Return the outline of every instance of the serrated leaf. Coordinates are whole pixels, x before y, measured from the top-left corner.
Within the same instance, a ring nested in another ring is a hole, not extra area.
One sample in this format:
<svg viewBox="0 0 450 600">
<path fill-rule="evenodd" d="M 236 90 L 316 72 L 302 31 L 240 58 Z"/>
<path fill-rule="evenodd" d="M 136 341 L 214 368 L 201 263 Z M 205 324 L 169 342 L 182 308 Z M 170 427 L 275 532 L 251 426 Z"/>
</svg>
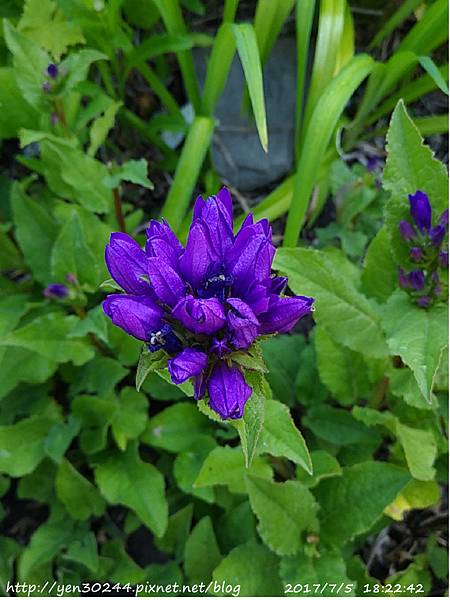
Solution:
<svg viewBox="0 0 450 600">
<path fill-rule="evenodd" d="M 402 360 L 413 372 L 424 401 L 430 403 L 432 399 L 431 395 L 435 378 L 446 347 L 448 346 L 448 320 L 446 308 L 437 306 L 428 310 L 424 310 L 414 305 L 406 293 L 399 290 L 391 296 L 383 312 L 383 326 L 386 332 L 388 346 L 392 354 L 400 356 Z"/>
<path fill-rule="evenodd" d="M 42 460 L 45 456 L 45 441 L 47 436 L 55 421 L 47 417 L 35 415 L 22 420 L 12 425 L 0 426 L 0 471 L 14 477 L 20 477 L 32 472 Z"/>
<path fill-rule="evenodd" d="M 311 488 L 315 487 L 321 480 L 342 475 L 342 470 L 340 464 L 334 456 L 323 450 L 315 450 L 311 452 L 312 474 L 310 475 L 303 469 L 297 467 L 296 476 L 299 481 Z"/>
<path fill-rule="evenodd" d="M 140 355 L 136 373 L 136 390 L 140 391 L 142 385 L 148 375 L 157 370 L 166 366 L 167 360 L 167 354 L 162 350 L 155 352 L 151 352 L 144 346 Z"/>
<path fill-rule="evenodd" d="M 420 481 L 413 479 L 398 495 L 394 501 L 386 508 L 384 512 L 393 519 L 399 521 L 403 519 L 405 512 L 416 509 L 423 509 L 438 503 L 440 499 L 440 492 L 439 485 L 434 481 Z"/>
<path fill-rule="evenodd" d="M 314 497 L 305 485 L 297 481 L 287 481 L 283 483 L 277 483 L 265 480 L 251 475 L 247 475 L 247 487 L 251 506 L 259 521 L 258 531 L 266 545 L 279 555 L 293 555 L 299 550 L 301 542 L 301 533 L 311 525 L 315 517 L 316 510 Z"/>
<path fill-rule="evenodd" d="M 90 144 L 88 150 L 88 155 L 94 157 L 99 149 L 104 143 L 110 130 L 114 125 L 116 113 L 122 105 L 122 102 L 114 102 L 105 109 L 103 114 L 95 119 L 91 126 L 90 133 Z"/>
<path fill-rule="evenodd" d="M 176 453 L 192 449 L 202 445 L 211 430 L 207 419 L 201 415 L 193 403 L 185 402 L 179 402 L 160 412 L 155 416 L 150 419 L 144 432 L 141 437 L 142 442 L 158 448 L 162 448 L 170 452 Z"/>
<path fill-rule="evenodd" d="M 308 449 L 301 433 L 295 426 L 287 406 L 277 401 L 269 400 L 266 403 L 266 412 L 264 426 L 258 444 L 258 451 L 261 453 L 267 453 L 277 457 L 285 457 L 300 465 L 310 474 L 312 474 L 312 469 L 311 458 L 309 454 Z"/>
<path fill-rule="evenodd" d="M 207 456 L 216 445 L 212 437 L 205 437 L 201 444 L 197 444 L 196 450 L 191 450 L 179 453 L 176 458 L 173 465 L 173 474 L 178 487 L 186 494 L 190 494 L 210 503 L 214 503 L 214 491 L 211 487 L 199 488 L 193 486 L 193 485 L 198 476 L 202 466 Z"/>
<path fill-rule="evenodd" d="M 272 478 L 272 469 L 268 463 L 260 457 L 256 457 L 248 469 L 244 463 L 244 458 L 239 448 L 232 448 L 228 446 L 221 446 L 212 450 L 207 456 L 193 485 L 198 488 L 207 487 L 218 485 L 227 485 L 232 493 L 246 493 L 245 477 L 246 473 L 251 473 L 258 477 L 268 479 Z"/>
<path fill-rule="evenodd" d="M 315 494 L 321 506 L 321 538 L 340 547 L 342 543 L 368 530 L 374 525 L 385 509 L 410 480 L 408 472 L 391 464 L 373 461 L 369 461 L 345 468 L 341 477 L 322 481 L 315 489 Z M 363 497 L 365 502 L 360 502 Z"/>
<path fill-rule="evenodd" d="M 118 188 L 122 181 L 128 181 L 149 189 L 153 189 L 154 187 L 153 183 L 148 178 L 148 167 L 147 162 L 144 158 L 139 160 L 130 160 L 115 168 L 112 173 L 104 178 L 103 182 L 109 189 Z"/>
<path fill-rule="evenodd" d="M 141 461 L 135 446 L 129 445 L 124 453 L 113 452 L 95 467 L 95 479 L 102 494 L 111 504 L 123 504 L 133 510 L 148 528 L 158 536 L 162 536 L 166 530 L 168 519 L 168 509 L 164 491 L 164 479 L 160 472 L 151 464 Z"/>
<path fill-rule="evenodd" d="M 129 387 L 125 387 L 120 391 L 120 395 L 117 402 L 117 407 L 111 421 L 112 432 L 118 446 L 121 450 L 125 449 L 129 440 L 138 437 L 144 430 L 146 426 L 148 418 L 148 403 L 145 395 Z"/>
<path fill-rule="evenodd" d="M 282 595 L 282 587 L 278 572 L 279 564 L 278 558 L 264 546 L 254 541 L 250 541 L 245 544 L 235 547 L 220 563 L 213 573 L 213 581 L 225 582 L 237 589 L 239 594 L 246 597 L 263 596 L 268 597 Z"/>
<path fill-rule="evenodd" d="M 354 418 L 350 412 L 325 405 L 319 405 L 311 408 L 303 419 L 303 424 L 310 428 L 316 436 L 331 443 L 341 445 L 364 444 L 368 444 L 376 446 L 381 440 L 379 434 Z"/>
<path fill-rule="evenodd" d="M 316 250 L 296 248 L 292 249 L 278 249 L 273 267 L 289 278 L 289 285 L 296 294 L 313 296 L 316 300 L 314 317 L 316 321 L 324 327 L 335 341 L 357 352 L 374 357 L 384 357 L 387 353 L 387 348 L 381 327 L 379 315 L 367 298 L 356 289 L 353 283 L 338 270 L 333 259 L 324 253 Z"/>
<path fill-rule="evenodd" d="M 385 302 L 395 290 L 398 286 L 398 266 L 395 261 L 391 248 L 390 238 L 389 233 L 386 227 L 382 227 L 369 245 L 364 261 L 364 266 L 362 274 L 362 280 L 363 290 L 367 295 L 372 297 L 381 302 Z"/>
<path fill-rule="evenodd" d="M 399 440 L 403 447 L 409 470 L 414 478 L 423 481 L 428 481 L 433 479 L 435 475 L 435 470 L 432 466 L 437 455 L 437 449 L 435 440 L 433 434 L 429 431 L 409 427 L 403 424 L 398 423 L 396 430 Z"/>
<path fill-rule="evenodd" d="M 45 452 L 55 463 L 59 464 L 74 438 L 78 435 L 80 428 L 80 421 L 72 416 L 74 415 L 69 415 L 67 423 L 56 423 L 50 430 L 45 441 Z"/>
<path fill-rule="evenodd" d="M 263 375 L 257 372 L 247 371 L 245 375 L 246 381 L 252 388 L 252 394 L 245 406 L 243 418 L 230 422 L 237 428 L 241 442 L 242 449 L 245 459 L 245 463 L 248 468 L 251 464 L 256 450 L 259 437 L 264 423 L 265 413 L 265 401 L 271 397 L 271 391 L 269 386 Z"/>
<path fill-rule="evenodd" d="M 77 320 L 76 316 L 65 316 L 60 313 L 51 313 L 37 318 L 20 328 L 5 335 L 0 341 L 0 346 L 23 348 L 34 352 L 48 359 L 61 363 L 70 361 L 77 365 L 83 364 L 93 357 L 94 351 L 85 340 L 70 340 L 68 337 Z"/>
<path fill-rule="evenodd" d="M 73 561 L 86 566 L 92 573 L 96 573 L 98 569 L 99 561 L 97 549 L 97 541 L 94 532 L 89 532 L 80 539 L 74 541 L 68 546 L 67 551 L 64 555 L 65 559 Z"/>
<path fill-rule="evenodd" d="M 218 565 L 222 558 L 215 535 L 212 522 L 210 516 L 205 516 L 195 526 L 186 542 L 184 553 L 184 566 L 186 574 L 191 583 L 200 583 L 203 581 L 210 581 L 214 568 Z M 209 549 L 205 554 L 205 548 Z"/>
<path fill-rule="evenodd" d="M 85 39 L 80 28 L 74 23 L 66 19 L 64 15 L 58 8 L 56 3 L 51 0 L 26 0 L 24 6 L 23 13 L 18 25 L 18 29 L 28 37 L 32 39 L 41 47 L 48 51 L 59 61 L 62 54 L 64 54 L 69 46 L 81 43 L 85 43 Z"/>
<path fill-rule="evenodd" d="M 64 505 L 70 515 L 75 519 L 86 520 L 92 515 L 99 516 L 103 513 L 105 506 L 105 502 L 94 485 L 78 472 L 75 468 L 68 460 L 64 459 L 59 466 L 55 481 L 56 492 L 59 499 Z"/>
<path fill-rule="evenodd" d="M 448 202 L 447 190 L 448 186 L 448 176 L 444 165 L 433 157 L 433 153 L 424 143 L 418 130 L 407 113 L 403 101 L 400 100 L 393 113 L 387 136 L 387 143 L 388 157 L 383 176 L 383 187 L 391 193 L 391 197 L 385 208 L 386 222 L 392 243 L 392 247 L 398 262 L 409 264 L 409 248 L 399 233 L 399 222 L 403 219 L 410 220 L 408 195 L 420 190 L 427 194 L 433 208 L 434 221 L 447 208 Z"/>
</svg>

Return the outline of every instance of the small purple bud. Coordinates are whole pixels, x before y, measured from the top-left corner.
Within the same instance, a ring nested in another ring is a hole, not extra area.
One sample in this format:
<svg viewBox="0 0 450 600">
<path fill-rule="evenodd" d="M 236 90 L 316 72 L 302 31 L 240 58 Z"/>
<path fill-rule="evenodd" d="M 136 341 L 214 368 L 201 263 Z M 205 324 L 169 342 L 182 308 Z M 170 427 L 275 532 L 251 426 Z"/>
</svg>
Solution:
<svg viewBox="0 0 450 600">
<path fill-rule="evenodd" d="M 449 219 L 449 210 L 447 209 L 443 211 L 443 212 L 439 218 L 439 225 L 443 225 L 442 226 L 447 228 L 448 227 Z"/>
<path fill-rule="evenodd" d="M 42 85 L 42 90 L 44 93 L 48 93 L 51 91 L 51 87 L 52 87 L 50 82 L 48 81 L 44 81 L 44 82 Z"/>
<path fill-rule="evenodd" d="M 410 257 L 413 262 L 419 262 L 424 259 L 423 258 L 423 253 L 421 248 L 419 247 L 412 247 L 410 250 Z"/>
<path fill-rule="evenodd" d="M 370 172 L 376 172 L 381 169 L 382 165 L 382 161 L 379 157 L 375 156 L 371 156 L 367 159 L 366 166 L 367 170 Z"/>
<path fill-rule="evenodd" d="M 211 343 L 210 351 L 216 353 L 219 358 L 223 357 L 222 356 L 231 352 L 231 349 L 228 344 L 228 340 L 226 338 L 219 340 L 218 338 L 214 337 L 212 340 L 212 345 Z"/>
<path fill-rule="evenodd" d="M 446 227 L 440 224 L 430 230 L 430 239 L 433 246 L 438 247 L 441 245 L 445 237 L 446 231 Z"/>
<path fill-rule="evenodd" d="M 191 378 L 191 377 L 200 375 L 207 366 L 208 362 L 208 357 L 204 352 L 191 348 L 186 348 L 176 356 L 168 360 L 168 371 L 174 384 L 181 384 Z"/>
<path fill-rule="evenodd" d="M 406 289 L 410 288 L 410 283 L 407 275 L 403 269 L 399 268 L 398 272 L 399 284 L 402 289 Z"/>
<path fill-rule="evenodd" d="M 442 249 L 439 253 L 438 260 L 440 266 L 444 269 L 448 269 L 449 263 L 449 255 L 448 250 L 447 250 Z"/>
<path fill-rule="evenodd" d="M 224 362 L 219 361 L 214 367 L 207 383 L 207 387 L 210 400 L 208 405 L 223 419 L 238 419 L 242 417 L 245 405 L 252 393 L 252 388 L 247 384 L 243 375 L 237 367 L 228 367 Z"/>
<path fill-rule="evenodd" d="M 416 301 L 417 305 L 421 308 L 428 308 L 431 302 L 431 298 L 427 296 L 422 296 L 424 297 L 419 297 Z"/>
<path fill-rule="evenodd" d="M 43 295 L 48 298 L 56 298 L 60 299 L 65 298 L 69 295 L 69 290 L 64 284 L 54 283 L 46 287 L 43 291 Z"/>
<path fill-rule="evenodd" d="M 50 117 L 51 123 L 54 127 L 55 126 L 58 124 L 59 120 L 58 114 L 56 112 L 52 112 Z"/>
<path fill-rule="evenodd" d="M 75 274 L 71 273 L 67 273 L 66 277 L 66 281 L 69 283 L 73 285 L 78 285 L 78 280 Z"/>
<path fill-rule="evenodd" d="M 408 240 L 413 240 L 416 236 L 416 232 L 412 225 L 407 221 L 403 220 L 399 222 L 399 227 L 400 233 L 405 240 L 410 241 Z"/>
<path fill-rule="evenodd" d="M 431 226 L 432 209 L 427 194 L 419 190 L 409 196 L 410 206 L 410 212 L 413 219 L 420 232 L 423 233 L 430 230 Z"/>
<path fill-rule="evenodd" d="M 48 75 L 51 79 L 55 79 L 58 77 L 59 71 L 59 70 L 56 64 L 52 63 L 50 63 L 47 68 L 47 70 L 46 70 Z"/>
<path fill-rule="evenodd" d="M 422 290 L 425 284 L 425 277 L 423 271 L 419 270 L 413 270 L 409 275 L 409 281 L 411 285 L 416 291 Z"/>
</svg>

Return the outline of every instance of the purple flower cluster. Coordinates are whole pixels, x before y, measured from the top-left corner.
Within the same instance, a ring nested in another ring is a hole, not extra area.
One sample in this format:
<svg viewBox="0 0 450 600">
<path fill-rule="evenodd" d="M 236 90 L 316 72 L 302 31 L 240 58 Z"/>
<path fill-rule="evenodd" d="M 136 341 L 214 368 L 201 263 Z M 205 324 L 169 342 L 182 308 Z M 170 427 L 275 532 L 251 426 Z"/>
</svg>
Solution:
<svg viewBox="0 0 450 600">
<path fill-rule="evenodd" d="M 435 299 L 442 295 L 442 285 L 440 271 L 448 269 L 448 244 L 446 240 L 448 229 L 449 213 L 447 208 L 440 216 L 437 223 L 433 228 L 432 208 L 428 196 L 423 192 L 418 190 L 414 194 L 409 195 L 410 213 L 413 223 L 406 220 L 400 221 L 399 226 L 400 234 L 409 246 L 409 258 L 418 267 L 407 273 L 400 267 L 399 272 L 399 283 L 402 288 L 409 291 L 415 299 L 418 306 L 425 308 L 431 306 Z"/>
<path fill-rule="evenodd" d="M 239 366 L 233 360 L 234 352 L 247 350 L 258 337 L 291 330 L 300 319 L 311 311 L 314 300 L 308 297 L 283 295 L 288 279 L 271 275 L 271 267 L 275 252 L 271 237 L 271 227 L 266 219 L 255 223 L 249 214 L 235 236 L 233 232 L 232 199 L 227 189 L 223 188 L 218 194 L 205 200 L 200 196 L 196 201 L 185 249 L 166 222 L 152 221 L 148 227 L 145 251 L 127 234 L 113 233 L 105 252 L 105 262 L 112 277 L 126 293 L 109 295 L 103 302 L 103 310 L 116 326 L 146 343 L 150 351 L 164 350 L 169 356 L 168 368 L 172 381 L 178 385 L 194 377 L 195 398 L 200 399 L 208 393 L 210 406 L 222 419 L 237 419 L 242 417 L 245 404 L 252 392 Z"/>
</svg>

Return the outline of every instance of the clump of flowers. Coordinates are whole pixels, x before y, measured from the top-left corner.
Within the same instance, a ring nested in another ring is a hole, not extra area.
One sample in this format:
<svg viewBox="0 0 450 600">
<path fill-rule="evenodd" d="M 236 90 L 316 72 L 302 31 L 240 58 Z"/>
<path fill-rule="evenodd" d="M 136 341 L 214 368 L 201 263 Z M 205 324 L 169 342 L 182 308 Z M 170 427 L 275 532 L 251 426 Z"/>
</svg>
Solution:
<svg viewBox="0 0 450 600">
<path fill-rule="evenodd" d="M 104 311 L 114 324 L 136 338 L 145 342 L 151 352 L 162 350 L 168 355 L 168 370 L 174 384 L 180 384 L 193 377 L 195 399 L 209 396 L 209 406 L 223 419 L 237 419 L 242 417 L 245 405 L 252 393 L 239 364 L 232 358 L 245 351 L 261 336 L 287 332 L 304 316 L 311 311 L 314 300 L 308 297 L 284 295 L 288 279 L 270 274 L 275 251 L 270 224 L 265 219 L 255 223 L 252 214 L 248 215 L 235 236 L 233 232 L 232 199 L 227 189 L 223 188 L 217 195 L 204 199 L 200 196 L 195 203 L 192 220 L 185 249 L 166 222 L 151 221 L 147 231 L 145 251 L 129 236 L 123 233 L 113 233 L 105 252 L 106 265 L 112 277 L 126 293 L 109 295 L 103 302 Z"/>
<path fill-rule="evenodd" d="M 399 272 L 399 282 L 401 287 L 409 292 L 419 307 L 426 308 L 432 305 L 435 300 L 443 295 L 442 272 L 448 269 L 448 226 L 449 214 L 447 209 L 440 215 L 437 223 L 433 226 L 432 208 L 427 195 L 419 190 L 409 196 L 411 221 L 401 220 L 399 226 L 400 233 L 409 246 L 409 258 L 417 267 L 407 273 L 400 267 Z"/>
</svg>

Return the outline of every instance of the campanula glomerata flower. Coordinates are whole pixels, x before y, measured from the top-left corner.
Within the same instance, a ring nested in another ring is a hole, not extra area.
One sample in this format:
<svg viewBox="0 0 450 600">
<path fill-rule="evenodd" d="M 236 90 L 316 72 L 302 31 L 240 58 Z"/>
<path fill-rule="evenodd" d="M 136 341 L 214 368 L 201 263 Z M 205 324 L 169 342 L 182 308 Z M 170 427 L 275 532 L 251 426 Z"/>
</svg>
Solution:
<svg viewBox="0 0 450 600">
<path fill-rule="evenodd" d="M 192 222 L 184 248 L 166 222 L 152 221 L 147 230 L 145 251 L 129 236 L 123 233 L 113 233 L 105 251 L 105 261 L 110 274 L 125 293 L 109 295 L 103 302 L 104 311 L 114 324 L 146 344 L 150 351 L 164 350 L 168 356 L 168 370 L 174 384 L 180 384 L 193 377 L 196 400 L 208 394 L 210 407 L 223 419 L 237 419 L 242 417 L 245 405 L 252 392 L 239 365 L 233 361 L 234 353 L 245 351 L 261 336 L 290 331 L 300 319 L 311 311 L 314 300 L 308 297 L 283 295 L 288 279 L 272 275 L 271 266 L 275 253 L 270 226 L 267 219 L 254 223 L 252 214 L 248 215 L 237 233 L 233 233 L 232 198 L 225 187 L 218 194 L 205 200 L 200 196 L 195 203 Z"/>
<path fill-rule="evenodd" d="M 409 246 L 409 257 L 415 268 L 408 273 L 401 268 L 399 270 L 399 286 L 410 293 L 419 307 L 424 308 L 430 307 L 436 298 L 442 296 L 443 288 L 439 275 L 439 270 L 448 269 L 448 245 L 446 241 L 449 220 L 448 209 L 442 212 L 436 224 L 433 228 L 433 211 L 427 194 L 419 190 L 409 196 L 411 222 L 403 219 L 399 223 L 399 231 L 402 238 Z"/>
</svg>

